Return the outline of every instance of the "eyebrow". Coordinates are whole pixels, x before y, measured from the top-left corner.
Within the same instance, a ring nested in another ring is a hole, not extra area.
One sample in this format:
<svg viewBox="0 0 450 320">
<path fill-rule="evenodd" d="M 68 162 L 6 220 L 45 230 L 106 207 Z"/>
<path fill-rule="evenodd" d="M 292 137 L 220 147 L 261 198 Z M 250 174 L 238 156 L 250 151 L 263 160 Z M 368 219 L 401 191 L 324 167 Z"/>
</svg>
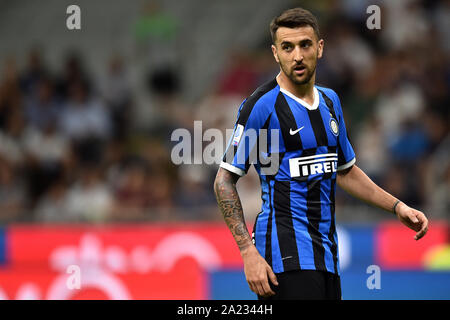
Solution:
<svg viewBox="0 0 450 320">
<path fill-rule="evenodd" d="M 280 44 L 280 46 L 287 45 L 292 45 L 292 42 L 286 41 L 282 41 Z"/>
<path fill-rule="evenodd" d="M 308 37 L 307 39 L 303 39 L 299 41 L 299 44 L 310 43 L 314 42 L 310 39 Z M 293 42 L 292 41 L 284 40 L 280 43 L 280 45 L 289 44 L 293 44 Z"/>
</svg>

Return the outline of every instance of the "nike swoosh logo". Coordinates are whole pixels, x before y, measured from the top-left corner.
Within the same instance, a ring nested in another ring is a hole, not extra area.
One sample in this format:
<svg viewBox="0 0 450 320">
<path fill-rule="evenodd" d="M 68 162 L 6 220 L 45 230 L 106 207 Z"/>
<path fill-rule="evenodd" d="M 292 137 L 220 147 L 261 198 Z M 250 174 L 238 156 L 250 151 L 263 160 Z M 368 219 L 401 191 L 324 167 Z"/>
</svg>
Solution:
<svg viewBox="0 0 450 320">
<path fill-rule="evenodd" d="M 298 129 L 293 131 L 291 128 L 289 132 L 291 136 L 292 135 L 293 135 L 297 133 L 305 127 L 303 125 L 302 127 Z"/>
</svg>

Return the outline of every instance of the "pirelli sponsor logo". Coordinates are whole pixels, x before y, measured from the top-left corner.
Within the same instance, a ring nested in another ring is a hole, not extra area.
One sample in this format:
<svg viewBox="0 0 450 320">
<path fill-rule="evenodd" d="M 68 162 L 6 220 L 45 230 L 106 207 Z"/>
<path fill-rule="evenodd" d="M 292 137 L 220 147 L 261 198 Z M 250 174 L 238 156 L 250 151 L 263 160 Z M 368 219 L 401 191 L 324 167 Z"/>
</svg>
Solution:
<svg viewBox="0 0 450 320">
<path fill-rule="evenodd" d="M 316 174 L 332 173 L 337 171 L 337 165 L 338 157 L 337 153 L 330 153 L 326 154 L 322 154 L 318 155 L 295 158 L 289 159 L 290 173 L 291 177 L 305 177 Z"/>
</svg>

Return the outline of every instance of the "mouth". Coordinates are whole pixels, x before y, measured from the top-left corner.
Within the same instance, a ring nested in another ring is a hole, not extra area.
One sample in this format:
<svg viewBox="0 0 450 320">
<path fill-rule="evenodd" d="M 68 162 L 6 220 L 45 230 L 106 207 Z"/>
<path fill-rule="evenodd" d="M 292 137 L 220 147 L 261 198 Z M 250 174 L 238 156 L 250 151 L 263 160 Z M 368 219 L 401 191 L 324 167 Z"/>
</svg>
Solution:
<svg viewBox="0 0 450 320">
<path fill-rule="evenodd" d="M 296 65 L 293 69 L 295 74 L 300 75 L 301 75 L 306 71 L 306 67 L 303 65 Z"/>
</svg>

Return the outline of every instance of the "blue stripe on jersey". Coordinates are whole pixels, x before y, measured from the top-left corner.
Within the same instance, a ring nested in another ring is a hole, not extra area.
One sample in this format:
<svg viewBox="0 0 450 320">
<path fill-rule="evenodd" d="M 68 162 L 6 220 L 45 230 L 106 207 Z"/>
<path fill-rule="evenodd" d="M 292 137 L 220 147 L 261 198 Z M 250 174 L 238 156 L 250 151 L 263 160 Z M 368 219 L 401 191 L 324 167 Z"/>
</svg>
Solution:
<svg viewBox="0 0 450 320">
<path fill-rule="evenodd" d="M 275 180 L 270 180 L 269 184 L 270 188 L 271 195 L 272 219 L 271 224 L 272 222 L 272 234 L 271 238 L 272 256 L 272 268 L 274 273 L 279 273 L 284 271 L 283 263 L 281 257 L 280 246 L 278 240 L 277 228 L 276 223 L 274 205 L 273 201 L 274 197 L 274 186 Z"/>
<path fill-rule="evenodd" d="M 291 181 L 291 189 L 297 191 L 291 193 L 291 207 L 296 209 L 292 212 L 293 216 L 293 222 L 298 250 L 300 268 L 308 270 L 315 269 L 312 240 L 307 228 L 308 222 L 306 215 L 307 205 L 306 197 L 307 191 L 307 187 L 306 182 Z"/>
<path fill-rule="evenodd" d="M 300 134 L 303 149 L 315 148 L 317 145 L 312 127 L 312 125 L 308 116 L 308 113 L 306 108 L 302 106 L 292 98 L 286 95 L 285 94 L 285 98 L 290 108 L 295 116 L 295 120 L 297 124 L 297 128 L 291 128 L 294 130 L 304 127 L 304 128 L 300 130 L 298 134 Z"/>
<path fill-rule="evenodd" d="M 257 220 L 255 226 L 255 244 L 257 249 L 261 256 L 265 257 L 267 224 L 269 217 L 270 208 L 269 207 L 269 192 L 270 192 L 268 184 L 263 176 L 261 177 L 262 201 L 263 199 L 262 208 L 262 212 L 257 216 Z"/>
<path fill-rule="evenodd" d="M 302 140 L 303 148 L 306 149 L 316 148 L 317 144 L 312 126 L 312 125 L 307 113 L 305 111 L 305 116 L 304 116 L 301 121 L 303 127 L 304 125 L 304 128 L 299 132 Z"/>
<path fill-rule="evenodd" d="M 278 146 L 278 150 L 276 150 L 273 148 L 272 147 L 270 151 L 274 153 L 278 153 L 285 152 L 286 150 L 286 148 L 284 140 L 282 136 L 282 133 L 280 129 L 280 121 L 276 112 L 275 111 L 272 115 L 271 120 L 270 118 L 269 128 L 279 130 L 278 134 L 279 136 Z"/>
<path fill-rule="evenodd" d="M 339 253 L 339 246 L 337 245 L 338 243 L 338 241 L 337 228 L 336 231 L 334 234 L 334 241 L 337 246 L 336 247 L 337 266 L 337 274 L 340 275 L 340 270 Z"/>
<path fill-rule="evenodd" d="M 238 109 L 237 115 L 237 119 L 234 128 L 235 131 L 236 129 L 237 123 L 242 109 L 244 105 L 247 100 L 246 98 L 241 104 Z M 233 134 L 228 141 L 228 143 L 225 150 L 225 155 L 230 146 L 232 143 L 234 136 L 235 135 Z M 234 133 L 234 131 L 232 132 Z"/>
<path fill-rule="evenodd" d="M 325 247 L 325 251 L 324 255 L 326 268 L 329 272 L 334 273 L 334 266 L 333 255 L 331 251 L 332 244 L 328 237 L 331 225 L 331 214 L 330 201 L 329 197 L 331 185 L 331 179 L 326 179 L 321 181 L 321 221 L 319 225 L 319 230 L 323 236 L 322 238 L 323 246 Z"/>
</svg>

